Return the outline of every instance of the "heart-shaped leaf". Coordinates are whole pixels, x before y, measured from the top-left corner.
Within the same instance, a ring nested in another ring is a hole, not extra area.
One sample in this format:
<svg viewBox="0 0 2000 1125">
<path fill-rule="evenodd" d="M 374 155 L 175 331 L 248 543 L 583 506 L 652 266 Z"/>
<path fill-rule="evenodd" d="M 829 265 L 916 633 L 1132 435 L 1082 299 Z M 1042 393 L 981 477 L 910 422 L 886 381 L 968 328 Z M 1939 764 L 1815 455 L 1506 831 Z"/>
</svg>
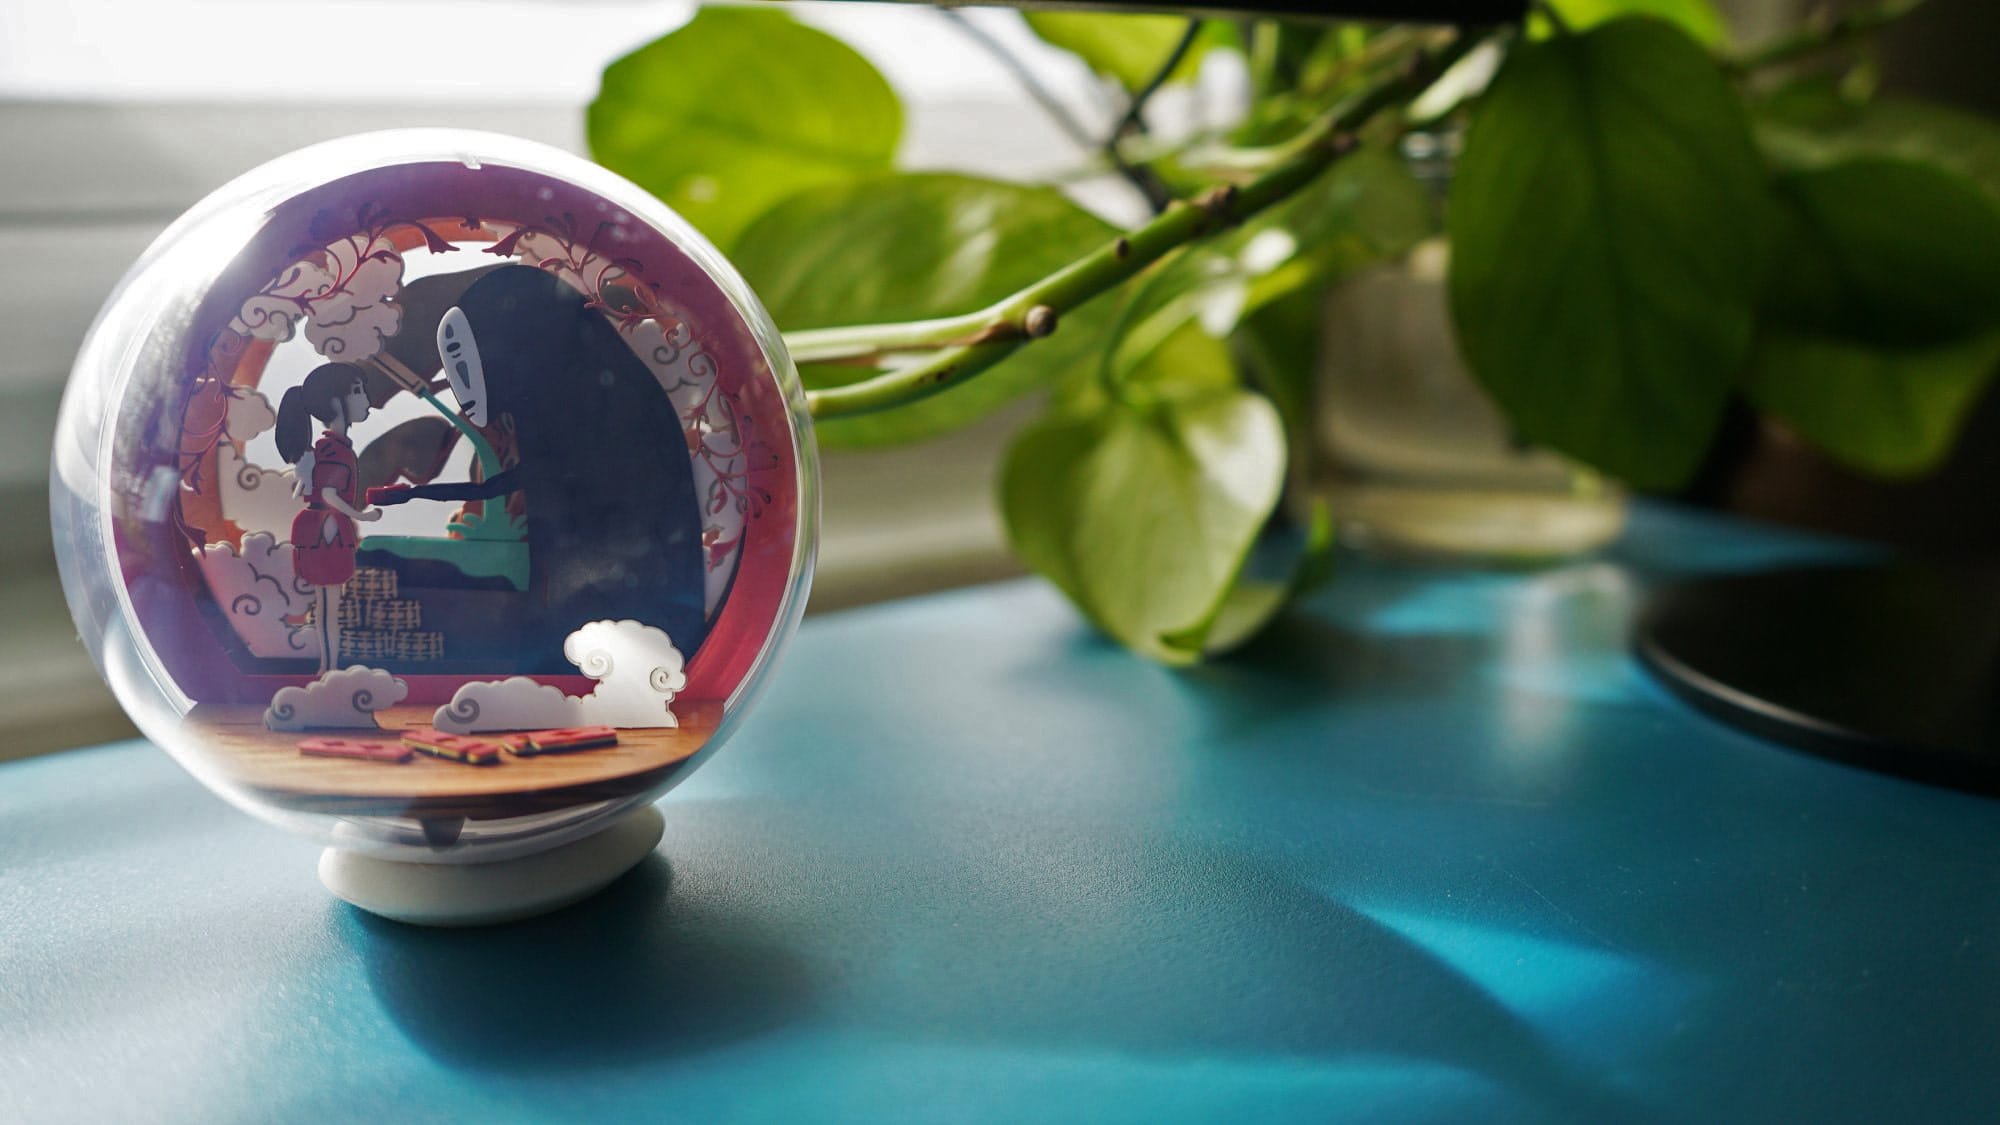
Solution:
<svg viewBox="0 0 2000 1125">
<path fill-rule="evenodd" d="M 1706 51 L 1671 25 L 1631 18 L 1520 47 L 1512 53 L 1474 114 L 1455 181 L 1448 223 L 1452 242 L 1451 303 L 1462 351 L 1474 372 L 1529 440 L 1548 445 L 1641 486 L 1670 488 L 1686 481 L 1706 450 L 1747 353 L 1767 259 L 1769 191 L 1740 103 Z"/>
<path fill-rule="evenodd" d="M 1936 166 L 1869 157 L 1779 179 L 1779 192 L 1787 217 L 1763 324 L 1746 385 L 1753 400 L 1836 457 L 1867 472 L 1907 476 L 1928 469 L 1947 453 L 1965 415 L 2000 361 L 2000 207 L 1970 180 Z"/>
<path fill-rule="evenodd" d="M 1219 343 L 1193 330 L 1157 352 L 1147 378 L 1118 396 L 1099 397 L 1026 428 L 1009 450 L 1002 473 L 1001 504 L 1012 541 L 1025 562 L 1059 586 L 1095 624 L 1127 646 L 1158 661 L 1183 665 L 1201 658 L 1220 622 L 1233 643 L 1268 616 L 1283 597 L 1244 600 L 1241 613 L 1230 613 L 1247 558 L 1278 503 L 1285 472 L 1285 444 L 1280 419 L 1267 399 L 1215 381 L 1207 367 L 1230 362 Z M 1191 364 L 1190 390 L 1183 394 L 1168 365 Z"/>
<path fill-rule="evenodd" d="M 831 35 L 800 25 L 781 11 L 753 8 L 705 7 L 688 24 L 612 63 L 604 72 L 601 91 L 588 109 L 587 134 L 593 157 L 666 201 L 720 246 L 728 247 L 747 223 L 783 196 L 809 186 L 846 181 L 890 169 L 903 125 L 900 103 L 886 81 L 863 57 Z"/>
<path fill-rule="evenodd" d="M 1912 477 L 1932 469 L 1950 450 L 1963 421 L 2000 362 L 2000 333 L 1990 332 L 1958 343 L 1916 348 L 1884 348 L 1775 329 L 1759 340 L 1748 388 L 1752 401 L 1779 417 L 1833 457 L 1860 470 L 1886 477 Z"/>
</svg>

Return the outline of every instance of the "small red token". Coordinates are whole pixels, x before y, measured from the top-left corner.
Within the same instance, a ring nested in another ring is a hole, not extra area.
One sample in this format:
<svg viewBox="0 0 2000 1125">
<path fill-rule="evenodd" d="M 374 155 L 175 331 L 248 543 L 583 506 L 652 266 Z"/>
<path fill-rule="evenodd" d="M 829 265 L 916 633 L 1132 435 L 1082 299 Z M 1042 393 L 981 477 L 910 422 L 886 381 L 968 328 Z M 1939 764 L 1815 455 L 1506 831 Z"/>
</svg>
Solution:
<svg viewBox="0 0 2000 1125">
<path fill-rule="evenodd" d="M 399 742 L 369 741 L 332 737 L 315 737 L 303 740 L 298 744 L 301 754 L 309 756 L 403 763 L 413 759 L 412 749 Z"/>
<path fill-rule="evenodd" d="M 557 753 L 613 745 L 619 741 L 615 728 L 608 726 L 590 726 L 588 727 L 564 728 L 531 732 L 525 736 L 526 746 L 515 745 L 510 739 L 515 754 L 525 756 L 547 753 Z"/>
<path fill-rule="evenodd" d="M 497 763 L 504 746 L 498 741 L 443 732 L 430 728 L 412 728 L 402 732 L 402 741 L 416 751 L 432 756 L 473 765 L 485 765 Z"/>
</svg>

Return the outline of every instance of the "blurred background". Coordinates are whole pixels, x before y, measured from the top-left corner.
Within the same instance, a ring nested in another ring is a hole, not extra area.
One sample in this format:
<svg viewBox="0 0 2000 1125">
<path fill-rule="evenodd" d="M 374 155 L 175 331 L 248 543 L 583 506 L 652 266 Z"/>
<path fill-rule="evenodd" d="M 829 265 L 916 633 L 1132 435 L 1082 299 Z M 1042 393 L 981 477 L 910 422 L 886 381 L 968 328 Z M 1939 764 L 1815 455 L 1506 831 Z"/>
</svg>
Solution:
<svg viewBox="0 0 2000 1125">
<path fill-rule="evenodd" d="M 48 447 L 63 383 L 89 322 L 128 264 L 184 208 L 241 172 L 295 147 L 351 133 L 411 125 L 500 130 L 583 153 L 584 112 L 605 64 L 691 18 L 693 3 L 643 0 L 306 0 L 276 6 L 245 0 L 0 0 L 0 341 L 0 549 L 0 758 L 98 742 L 131 733 L 77 641 L 57 583 L 46 513 Z M 993 52 L 996 43 L 1095 127 L 1115 120 L 1119 105 L 1075 58 L 1041 44 L 1011 10 L 824 3 L 787 5 L 787 11 L 853 44 L 885 74 L 909 109 L 901 167 L 963 170 L 1001 178 L 1044 179 L 1076 166 L 1076 148 Z M 992 502 L 995 457 L 1026 405 L 941 440 L 886 452 L 838 452 L 826 457 L 823 541 L 812 613 L 1015 574 Z M 1947 465 L 1927 480 L 1889 484 L 1852 475 L 1747 414 L 1735 419 L 1683 500 L 1816 528 L 1919 546 L 1989 553 L 2000 547 L 2000 509 L 1988 497 L 2000 474 L 2000 396 L 1988 395 Z M 1988 113 L 2000 113 L 2000 84 L 1990 64 L 2000 8 L 1984 0 L 1936 0 L 1883 41 L 1883 84 Z M 1155 109 L 1166 117 L 1213 121 L 1241 109 L 1241 66 L 1217 54 L 1192 88 L 1165 91 Z M 1733 0 L 1722 5 L 1741 40 L 1753 41 L 1797 17 L 1807 0 Z M 1113 221 L 1131 222 L 1133 201 L 1111 185 L 1082 177 L 1066 190 Z"/>
</svg>

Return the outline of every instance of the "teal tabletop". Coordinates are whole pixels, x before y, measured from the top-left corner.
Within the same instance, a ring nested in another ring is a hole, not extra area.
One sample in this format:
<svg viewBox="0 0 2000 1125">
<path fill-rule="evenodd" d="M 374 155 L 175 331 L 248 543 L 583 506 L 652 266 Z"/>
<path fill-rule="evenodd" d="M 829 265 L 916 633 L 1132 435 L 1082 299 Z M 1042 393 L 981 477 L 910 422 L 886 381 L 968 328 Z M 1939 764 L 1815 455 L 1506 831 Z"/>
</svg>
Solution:
<svg viewBox="0 0 2000 1125">
<path fill-rule="evenodd" d="M 225 806 L 148 745 L 116 745 L 0 766 L 0 1121 L 1257 1120 L 1993 1120 L 2000 1112 L 2000 803 L 1865 773 L 1778 749 L 1695 714 L 1644 677 L 1625 647 L 1636 603 L 1661 578 L 1829 557 L 1843 547 L 1662 508 L 1642 508 L 1620 546 L 1600 557 L 1529 572 L 1428 568 L 1349 558 L 1327 589 L 1237 657 L 1187 672 L 1151 667 L 1099 639 L 1043 584 L 1019 581 L 810 620 L 763 704 L 732 743 L 662 802 L 668 829 L 656 855 L 595 900 L 534 921 L 474 931 L 427 931 L 376 920 L 329 898 L 313 876 L 316 849 Z"/>
</svg>

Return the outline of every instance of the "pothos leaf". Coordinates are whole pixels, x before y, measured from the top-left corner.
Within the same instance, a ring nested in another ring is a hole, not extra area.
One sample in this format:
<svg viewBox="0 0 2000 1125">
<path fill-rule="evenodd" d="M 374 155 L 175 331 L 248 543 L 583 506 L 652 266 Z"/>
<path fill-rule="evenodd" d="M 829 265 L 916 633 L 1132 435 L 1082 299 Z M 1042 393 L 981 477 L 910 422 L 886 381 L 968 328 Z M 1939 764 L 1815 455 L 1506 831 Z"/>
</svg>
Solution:
<svg viewBox="0 0 2000 1125">
<path fill-rule="evenodd" d="M 1219 382 L 1203 369 L 1229 360 L 1219 343 L 1195 332 L 1157 354 L 1154 371 L 1122 393 L 1079 403 L 1027 428 L 1009 449 L 1002 472 L 1001 504 L 1011 538 L 1022 559 L 1059 586 L 1092 621 L 1123 644 L 1148 657 L 1174 665 L 1199 660 L 1231 603 L 1252 548 L 1276 508 L 1285 475 L 1285 447 L 1281 423 L 1267 399 Z M 1242 602 L 1228 620 L 1228 641 L 1238 640 L 1283 602 L 1281 597 Z M 1164 364 L 1189 363 L 1198 377 L 1183 385 Z"/>
<path fill-rule="evenodd" d="M 1871 158 L 1780 178 L 1780 197 L 1786 208 L 1779 259 L 1746 386 L 1752 399 L 1835 457 L 1865 471 L 1894 476 L 1923 472 L 1947 454 L 1962 421 L 2000 362 L 2000 206 L 1966 178 L 1931 165 Z"/>
<path fill-rule="evenodd" d="M 973 311 L 1036 281 L 1113 237 L 1116 230 L 1052 190 L 946 174 L 885 175 L 801 192 L 761 217 L 740 238 L 732 258 L 780 324 L 788 330 L 927 319 Z M 866 445 L 915 440 L 963 425 L 1080 365 L 1099 346 L 1108 308 L 1101 300 L 1066 314 L 1056 332 L 957 388 L 895 411 L 820 422 L 815 432 L 826 444 Z M 801 370 L 808 387 L 838 386 L 872 374 L 867 369 L 816 365 Z"/>
<path fill-rule="evenodd" d="M 1549 5 L 1571 31 L 1582 31 L 1608 21 L 1625 17 L 1649 17 L 1670 23 L 1703 44 L 1712 47 L 1724 45 L 1729 41 L 1729 27 L 1711 0 L 1548 0 Z M 1544 35 L 1553 32 L 1546 17 L 1537 14 L 1530 22 L 1535 34 Z"/>
<path fill-rule="evenodd" d="M 1889 157 L 1934 165 L 1963 175 L 2000 200 L 2000 126 L 1970 113 L 1909 97 L 1880 97 L 1860 102 L 1848 97 L 1832 82 L 1812 77 L 1785 85 L 1756 102 L 1753 113 L 1758 141 L 1772 162 L 1790 171 L 1811 170 L 1866 156 Z"/>
<path fill-rule="evenodd" d="M 1257 538 L 1237 578 L 1212 615 L 1188 629 L 1167 636 L 1168 643 L 1210 656 L 1227 652 L 1249 640 L 1295 598 L 1316 587 L 1331 574 L 1335 533 L 1330 507 L 1322 500 L 1310 504 L 1301 523 L 1294 524 L 1279 515 L 1268 522 Z"/>
<path fill-rule="evenodd" d="M 1456 177 L 1448 220 L 1453 252 L 1449 294 L 1462 351 L 1474 372 L 1526 436 L 1644 487 L 1675 487 L 1693 472 L 1713 435 L 1748 349 L 1768 255 L 1769 191 L 1739 101 L 1705 50 L 1668 24 L 1635 18 L 1519 47 L 1508 59 L 1474 114 Z"/>
<path fill-rule="evenodd" d="M 1863 343 L 1919 345 L 1955 342 L 2000 325 L 2000 206 L 1963 177 L 1934 166 L 1894 159 L 1868 158 L 1777 179 L 1777 197 L 1782 204 L 1779 251 L 1764 305 L 1766 322 Z"/>
<path fill-rule="evenodd" d="M 1177 16 L 1097 13 L 1062 11 L 1029 11 L 1024 13 L 1027 24 L 1042 40 L 1076 54 L 1093 70 L 1116 80 L 1128 90 L 1140 89 L 1157 73 L 1188 29 L 1188 19 Z M 1205 31 L 1170 75 L 1170 81 L 1192 79 L 1198 69 L 1201 54 L 1215 39 L 1215 32 Z M 1222 25 L 1212 24 L 1219 32 Z"/>
<path fill-rule="evenodd" d="M 1318 382 L 1323 354 L 1323 313 L 1326 293 L 1318 289 L 1300 289 L 1269 303 L 1245 318 L 1229 341 L 1254 385 L 1273 401 L 1285 423 L 1297 475 L 1309 478 L 1316 470 L 1310 459 L 1319 400 Z"/>
<path fill-rule="evenodd" d="M 601 91 L 587 111 L 587 133 L 593 157 L 666 201 L 719 245 L 727 248 L 744 226 L 778 199 L 805 187 L 846 181 L 890 169 L 902 129 L 902 107 L 886 81 L 861 55 L 832 36 L 799 24 L 784 13 L 770 9 L 706 7 L 686 25 L 612 63 L 604 72 Z"/>
<path fill-rule="evenodd" d="M 1914 348 L 1881 348 L 1774 328 L 1760 338 L 1747 388 L 1754 403 L 1782 419 L 1836 459 L 1860 470 L 1886 477 L 1912 477 L 1932 469 L 1950 451 L 1962 423 L 2000 363 L 2000 332 L 1990 332 L 1956 343 Z"/>
</svg>

